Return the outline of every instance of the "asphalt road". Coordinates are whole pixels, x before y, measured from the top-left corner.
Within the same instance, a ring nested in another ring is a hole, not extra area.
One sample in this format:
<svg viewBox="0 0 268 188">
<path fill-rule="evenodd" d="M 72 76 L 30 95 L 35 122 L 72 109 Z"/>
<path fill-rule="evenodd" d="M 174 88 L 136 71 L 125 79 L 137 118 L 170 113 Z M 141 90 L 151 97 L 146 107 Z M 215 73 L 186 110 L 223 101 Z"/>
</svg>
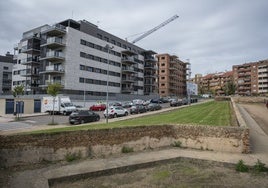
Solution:
<svg viewBox="0 0 268 188">
<path fill-rule="evenodd" d="M 0 125 L 0 131 L 9 131 L 32 128 L 40 126 L 48 125 L 52 120 L 52 116 L 50 115 L 38 115 L 40 116 L 23 117 L 22 116 L 21 121 L 12 122 L 2 123 Z M 60 125 L 70 125 L 68 120 L 69 116 L 58 115 L 54 115 L 54 122 L 59 124 Z M 105 119 L 103 113 L 103 111 L 95 111 L 96 113 L 100 115 L 100 121 L 104 121 Z M 170 108 L 169 103 L 163 103 L 165 104 L 161 104 L 162 108 Z"/>
</svg>

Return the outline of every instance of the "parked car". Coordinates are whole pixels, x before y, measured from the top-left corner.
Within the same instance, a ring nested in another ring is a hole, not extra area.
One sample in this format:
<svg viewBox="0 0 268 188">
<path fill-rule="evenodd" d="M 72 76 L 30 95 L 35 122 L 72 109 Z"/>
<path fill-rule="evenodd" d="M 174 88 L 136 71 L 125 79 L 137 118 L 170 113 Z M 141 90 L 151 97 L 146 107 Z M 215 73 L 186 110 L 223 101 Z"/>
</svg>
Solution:
<svg viewBox="0 0 268 188">
<path fill-rule="evenodd" d="M 150 103 L 158 103 L 158 104 L 163 102 L 159 99 L 151 99 Z"/>
<path fill-rule="evenodd" d="M 140 99 L 135 99 L 132 101 L 133 105 L 142 105 L 144 102 L 144 100 Z"/>
<path fill-rule="evenodd" d="M 182 105 L 182 100 L 181 99 L 177 100 L 178 99 L 173 99 L 170 101 L 170 105 L 171 107 L 180 106 Z"/>
<path fill-rule="evenodd" d="M 102 111 L 106 109 L 106 105 L 104 104 L 95 104 L 91 106 L 90 107 L 89 109 L 93 111 Z"/>
<path fill-rule="evenodd" d="M 150 103 L 147 107 L 148 111 L 153 111 L 162 109 L 161 105 L 160 105 L 156 103 Z"/>
<path fill-rule="evenodd" d="M 74 112 L 73 111 L 69 117 L 69 123 L 72 124 L 81 124 L 89 122 L 98 121 L 100 120 L 100 116 L 96 113 L 88 110 L 79 110 L 81 111 Z"/>
<path fill-rule="evenodd" d="M 109 106 L 122 106 L 122 103 L 120 102 L 113 102 L 109 103 Z"/>
<path fill-rule="evenodd" d="M 168 97 L 162 97 L 164 98 L 160 98 L 160 101 L 163 103 L 169 103 L 170 102 Z"/>
<path fill-rule="evenodd" d="M 112 117 L 114 118 L 120 116 L 127 116 L 128 114 L 128 110 L 120 106 L 111 106 L 113 107 L 109 107 L 108 110 L 108 117 Z M 106 109 L 103 114 L 104 114 L 105 119 L 107 114 L 107 109 Z"/>
<path fill-rule="evenodd" d="M 188 103 L 188 99 L 184 98 L 182 100 L 182 105 L 187 105 Z"/>
<path fill-rule="evenodd" d="M 199 101 L 198 100 L 197 98 L 191 98 L 191 103 L 195 103 Z"/>
<path fill-rule="evenodd" d="M 133 105 L 130 109 L 130 114 L 132 114 L 143 113 L 147 111 L 146 107 L 143 105 Z"/>
<path fill-rule="evenodd" d="M 82 106 L 83 105 L 73 105 L 76 107 L 76 111 L 85 110 L 87 110 L 87 108 Z"/>
<path fill-rule="evenodd" d="M 126 101 L 122 103 L 122 107 L 125 108 L 129 108 L 134 104 L 130 101 Z"/>
</svg>

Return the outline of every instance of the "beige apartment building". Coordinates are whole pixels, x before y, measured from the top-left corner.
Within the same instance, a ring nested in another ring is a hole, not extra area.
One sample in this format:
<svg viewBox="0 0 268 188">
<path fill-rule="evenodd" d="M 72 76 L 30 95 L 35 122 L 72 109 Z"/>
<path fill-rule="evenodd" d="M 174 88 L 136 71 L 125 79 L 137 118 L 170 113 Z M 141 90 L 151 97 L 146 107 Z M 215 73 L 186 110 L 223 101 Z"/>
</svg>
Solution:
<svg viewBox="0 0 268 188">
<path fill-rule="evenodd" d="M 242 95 L 250 95 L 263 94 L 268 93 L 268 60 L 262 60 L 262 61 L 247 63 L 240 65 L 235 65 L 233 66 L 234 78 L 235 83 L 237 86 L 237 94 Z"/>
<path fill-rule="evenodd" d="M 158 60 L 158 88 L 160 97 L 176 96 L 177 97 L 185 97 L 187 91 L 186 87 L 187 65 L 190 63 L 186 63 L 180 60 L 177 56 L 173 55 L 165 54 L 158 54 L 156 56 Z"/>
</svg>

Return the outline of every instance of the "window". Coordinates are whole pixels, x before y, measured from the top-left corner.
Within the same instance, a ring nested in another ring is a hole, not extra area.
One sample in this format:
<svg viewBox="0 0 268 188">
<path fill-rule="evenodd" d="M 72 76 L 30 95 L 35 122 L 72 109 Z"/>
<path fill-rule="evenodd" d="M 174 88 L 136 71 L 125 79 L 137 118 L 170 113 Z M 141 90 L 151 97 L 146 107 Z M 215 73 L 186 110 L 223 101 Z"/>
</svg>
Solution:
<svg viewBox="0 0 268 188">
<path fill-rule="evenodd" d="M 161 60 L 164 60 L 165 58 L 166 57 L 161 57 Z"/>
<path fill-rule="evenodd" d="M 86 41 L 82 39 L 81 38 L 80 42 L 82 45 L 86 45 Z"/>
<path fill-rule="evenodd" d="M 165 63 L 161 63 L 161 66 L 165 66 Z"/>
<path fill-rule="evenodd" d="M 98 45 L 95 45 L 95 48 L 101 51 L 102 51 L 102 47 Z"/>
<path fill-rule="evenodd" d="M 162 83 L 161 86 L 165 86 L 166 85 Z"/>
<path fill-rule="evenodd" d="M 91 67 L 87 67 L 87 71 L 92 72 L 93 72 L 93 68 Z"/>
<path fill-rule="evenodd" d="M 79 80 L 80 83 L 84 83 L 84 81 L 85 79 L 80 77 Z"/>
<path fill-rule="evenodd" d="M 96 56 L 95 55 L 95 60 L 98 61 L 102 62 L 101 61 L 101 58 Z"/>
<path fill-rule="evenodd" d="M 80 65 L 80 70 L 85 70 L 85 65 Z"/>
<path fill-rule="evenodd" d="M 102 35 L 101 34 L 97 34 L 97 38 L 102 39 Z"/>
<path fill-rule="evenodd" d="M 109 38 L 108 37 L 104 37 L 104 40 L 108 42 L 109 42 Z"/>
<path fill-rule="evenodd" d="M 162 94 L 166 93 L 164 92 L 166 91 L 161 91 Z"/>
<path fill-rule="evenodd" d="M 117 46 L 121 47 L 121 43 L 119 42 L 117 42 Z"/>
<path fill-rule="evenodd" d="M 161 73 L 165 73 L 165 70 L 161 70 Z"/>
<path fill-rule="evenodd" d="M 115 40 L 111 40 L 112 45 L 113 44 L 116 44 Z"/>
<path fill-rule="evenodd" d="M 4 66 L 4 70 L 8 70 L 9 68 Z"/>
</svg>

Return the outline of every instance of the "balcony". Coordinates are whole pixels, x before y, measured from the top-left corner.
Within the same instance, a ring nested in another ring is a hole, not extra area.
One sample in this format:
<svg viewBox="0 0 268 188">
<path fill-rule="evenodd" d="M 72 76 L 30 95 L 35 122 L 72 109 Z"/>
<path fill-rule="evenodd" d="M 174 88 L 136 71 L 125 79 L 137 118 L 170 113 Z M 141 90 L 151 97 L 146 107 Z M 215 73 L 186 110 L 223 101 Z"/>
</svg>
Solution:
<svg viewBox="0 0 268 188">
<path fill-rule="evenodd" d="M 35 46 L 31 45 L 27 45 L 29 46 L 22 46 L 21 51 L 21 53 L 34 54 L 40 54 L 40 45 L 33 45 Z"/>
<path fill-rule="evenodd" d="M 157 61 L 154 57 L 146 56 L 145 55 L 144 61 L 147 62 L 156 62 Z"/>
<path fill-rule="evenodd" d="M 40 72 L 40 74 L 64 74 L 64 70 L 61 66 L 57 67 L 53 66 L 46 66 L 45 70 Z"/>
<path fill-rule="evenodd" d="M 245 72 L 251 72 L 250 66 L 249 68 L 240 68 L 238 69 L 238 73 Z"/>
<path fill-rule="evenodd" d="M 129 76 L 125 77 L 122 77 L 122 83 L 134 83 L 135 81 L 135 77 Z"/>
<path fill-rule="evenodd" d="M 65 43 L 62 38 L 56 37 L 49 37 L 51 38 L 47 38 L 47 40 L 40 46 L 43 47 L 45 46 L 51 49 L 59 48 L 61 47 L 65 47 Z"/>
<path fill-rule="evenodd" d="M 122 67 L 122 73 L 135 73 L 134 68 L 135 67 Z"/>
<path fill-rule="evenodd" d="M 145 83 L 144 81 L 144 86 L 154 86 L 155 84 L 155 82 L 150 81 L 146 81 Z"/>
<path fill-rule="evenodd" d="M 45 83 L 40 85 L 40 87 L 46 87 L 50 84 L 53 84 L 58 83 L 62 86 L 64 86 L 64 81 L 62 80 L 45 80 Z"/>
<path fill-rule="evenodd" d="M 128 64 L 136 64 L 134 57 L 124 56 L 126 57 L 122 57 L 121 61 L 123 62 L 121 63 Z"/>
<path fill-rule="evenodd" d="M 171 66 L 170 65 L 169 70 L 177 70 L 177 67 L 175 66 Z"/>
<path fill-rule="evenodd" d="M 156 64 L 149 64 L 145 63 L 144 68 L 147 69 L 151 69 L 156 70 L 158 68 L 154 65 Z"/>
<path fill-rule="evenodd" d="M 21 59 L 21 64 L 24 65 L 39 65 L 40 64 L 40 60 L 38 59 L 41 59 L 37 56 L 38 57 L 30 57 L 23 59 Z"/>
<path fill-rule="evenodd" d="M 45 29 L 44 27 L 41 31 L 42 34 L 47 34 L 49 36 L 57 36 L 64 35 L 66 32 L 66 27 L 62 25 L 58 24 L 54 24 L 56 25 L 46 27 Z"/>
<path fill-rule="evenodd" d="M 262 73 L 263 74 L 258 74 L 258 78 L 263 77 L 268 77 L 268 76 L 267 72 L 266 74 Z"/>
<path fill-rule="evenodd" d="M 49 51 L 51 52 L 47 52 L 45 56 L 40 59 L 41 60 L 58 61 L 62 61 L 66 58 L 64 58 L 64 54 L 62 52 L 56 51 Z"/>
<path fill-rule="evenodd" d="M 124 93 L 130 93 L 134 91 L 134 88 L 132 87 L 122 87 L 121 92 Z"/>
<path fill-rule="evenodd" d="M 20 76 L 27 77 L 38 77 L 39 76 L 39 72 L 37 70 L 33 69 L 34 70 L 29 69 L 25 69 L 25 70 L 20 71 Z"/>
</svg>

